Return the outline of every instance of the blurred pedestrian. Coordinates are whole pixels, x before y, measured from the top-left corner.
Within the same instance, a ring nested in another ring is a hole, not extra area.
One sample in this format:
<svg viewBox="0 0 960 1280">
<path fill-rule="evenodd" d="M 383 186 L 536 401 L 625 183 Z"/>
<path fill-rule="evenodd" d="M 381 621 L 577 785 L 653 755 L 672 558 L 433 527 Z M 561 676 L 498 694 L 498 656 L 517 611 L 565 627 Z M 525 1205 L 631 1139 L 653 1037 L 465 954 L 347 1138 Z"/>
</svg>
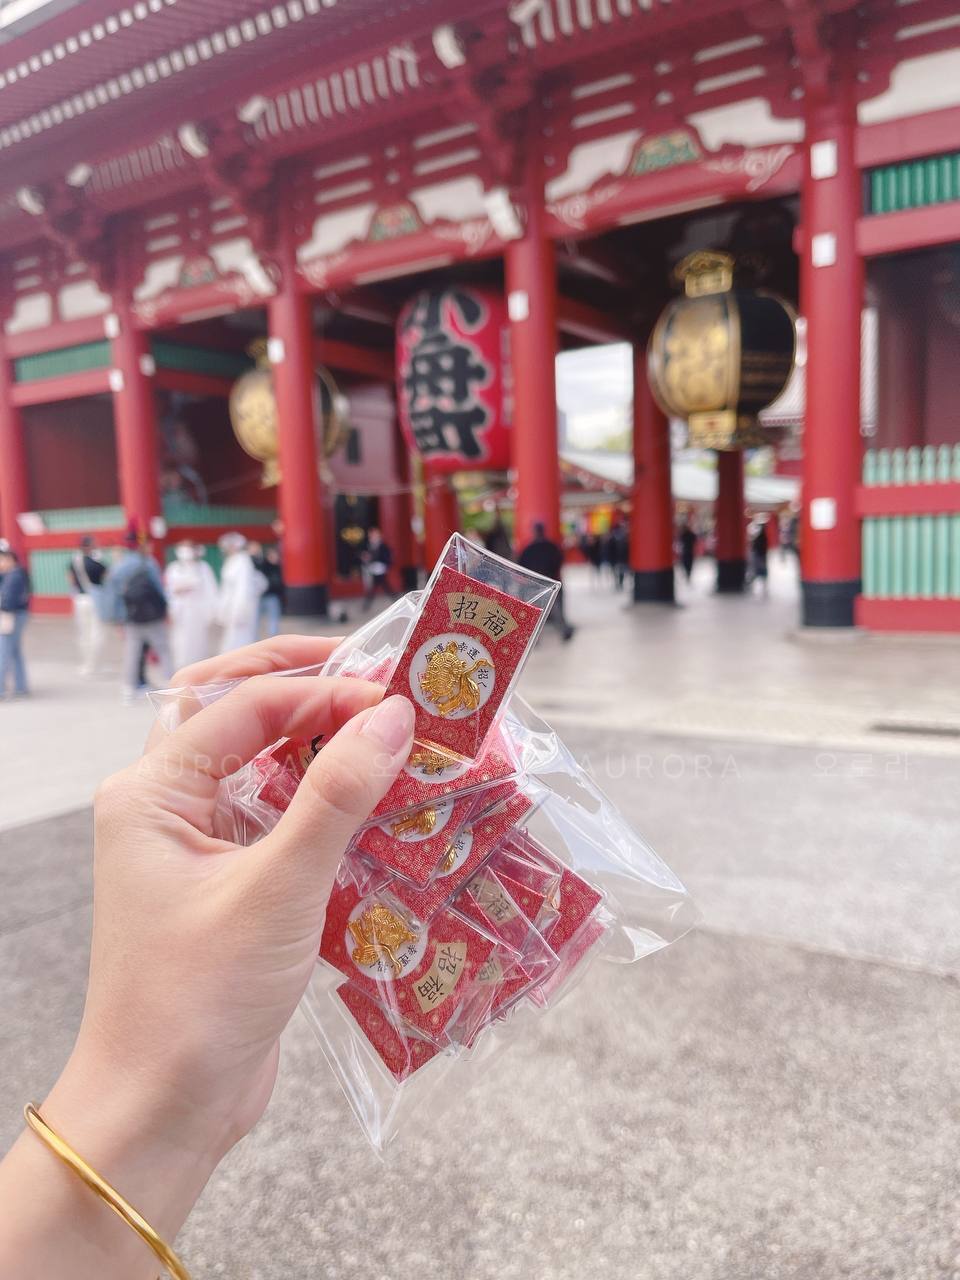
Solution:
<svg viewBox="0 0 960 1280">
<path fill-rule="evenodd" d="M 607 541 L 607 555 L 613 575 L 615 588 L 618 591 L 622 590 L 626 574 L 629 555 L 628 539 L 625 527 L 621 522 L 611 528 Z"/>
<path fill-rule="evenodd" d="M 219 652 L 225 653 L 233 649 L 254 643 L 257 637 L 259 601 L 267 586 L 267 579 L 255 568 L 245 536 L 234 532 L 222 535 L 219 545 L 225 556 L 221 574 L 218 608 L 218 620 L 224 628 Z"/>
<path fill-rule="evenodd" d="M 267 586 L 260 598 L 258 609 L 258 633 L 262 630 L 262 638 L 271 638 L 279 633 L 283 605 L 284 585 L 279 551 L 277 547 L 264 548 L 260 542 L 251 541 L 248 546 L 255 568 L 266 579 Z"/>
<path fill-rule="evenodd" d="M 585 532 L 580 539 L 580 548 L 586 562 L 590 564 L 592 571 L 592 580 L 594 587 L 599 583 L 601 576 L 602 554 L 602 541 L 595 533 Z"/>
<path fill-rule="evenodd" d="M 763 595 L 768 595 L 768 551 L 769 545 L 765 520 L 759 524 L 751 540 L 751 558 L 752 580 L 760 582 Z"/>
<path fill-rule="evenodd" d="M 28 575 L 17 554 L 7 543 L 0 550 L 0 698 L 6 698 L 8 681 L 12 678 L 12 697 L 26 697 L 29 692 L 22 646 L 22 638 L 28 617 L 30 598 L 30 584 Z"/>
<path fill-rule="evenodd" d="M 82 537 L 78 549 L 71 558 L 68 568 L 68 576 L 72 587 L 73 609 L 80 661 L 78 671 L 83 678 L 96 674 L 103 640 L 102 600 L 102 585 L 108 569 L 96 554 L 94 539 L 88 535 Z"/>
<path fill-rule="evenodd" d="M 507 529 L 498 510 L 493 523 L 485 536 L 485 548 L 492 553 L 509 560 L 513 558 L 513 546 Z"/>
<path fill-rule="evenodd" d="M 383 539 L 379 528 L 373 527 L 368 532 L 367 546 L 363 554 L 363 558 L 367 582 L 364 604 L 364 611 L 369 609 L 377 592 L 381 591 L 389 598 L 391 594 L 389 582 L 389 573 L 393 559 L 391 549 Z"/>
<path fill-rule="evenodd" d="M 210 630 L 216 616 L 218 597 L 217 581 L 211 567 L 203 557 L 202 549 L 186 538 L 175 545 L 175 559 L 167 565 L 163 580 L 168 603 L 172 657 L 175 670 L 210 657 L 212 653 Z"/>
<path fill-rule="evenodd" d="M 167 603 L 160 571 L 154 559 L 140 543 L 135 531 L 131 530 L 124 538 L 125 549 L 120 559 L 109 571 L 103 585 L 106 598 L 104 605 L 104 615 L 124 628 L 123 672 L 123 699 L 129 703 L 148 686 L 142 661 L 145 645 L 156 655 L 164 681 L 169 681 L 172 674 L 167 628 Z"/>
<path fill-rule="evenodd" d="M 539 521 L 533 525 L 533 539 L 522 551 L 519 558 L 519 563 L 522 567 L 559 581 L 561 577 L 563 558 L 563 551 L 560 544 L 547 537 L 545 525 Z M 548 621 L 559 628 L 563 641 L 569 641 L 574 633 L 574 628 L 565 619 L 563 605 L 563 589 L 561 584 Z"/>
<path fill-rule="evenodd" d="M 691 581 L 692 573 L 695 561 L 697 541 L 697 533 L 691 523 L 689 516 L 686 516 L 679 532 L 680 556 L 681 563 L 687 583 Z"/>
</svg>

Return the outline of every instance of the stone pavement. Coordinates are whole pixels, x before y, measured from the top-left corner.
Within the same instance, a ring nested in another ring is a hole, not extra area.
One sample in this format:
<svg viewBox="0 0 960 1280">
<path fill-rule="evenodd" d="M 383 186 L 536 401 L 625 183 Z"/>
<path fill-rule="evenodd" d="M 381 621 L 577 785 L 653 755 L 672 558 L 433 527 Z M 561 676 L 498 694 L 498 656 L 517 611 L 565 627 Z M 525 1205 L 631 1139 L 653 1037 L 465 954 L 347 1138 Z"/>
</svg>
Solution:
<svg viewBox="0 0 960 1280">
<path fill-rule="evenodd" d="M 367 1150 L 301 1019 L 286 1034 L 280 1084 L 265 1120 L 220 1168 L 180 1241 L 196 1275 L 248 1280 L 501 1279 L 719 1280 L 960 1279 L 957 1092 L 960 1055 L 960 865 L 956 857 L 958 684 L 960 651 L 954 642 L 798 636 L 792 580 L 778 562 L 771 600 L 713 598 L 705 565 L 681 609 L 630 609 L 582 572 L 571 574 L 568 611 L 581 630 L 569 646 L 546 634 L 524 682 L 527 693 L 692 890 L 706 919 L 702 930 L 633 968 L 596 967 L 559 1010 L 519 1038 L 478 1083 L 393 1147 L 384 1166 Z M 89 917 L 90 788 L 101 774 L 129 760 L 150 723 L 145 707 L 122 708 L 114 683 L 76 684 L 61 656 L 68 633 L 62 619 L 32 623 L 36 701 L 0 706 L 5 759 L 0 789 L 0 991 L 6 1016 L 0 1023 L 0 1149 L 16 1132 L 22 1099 L 41 1093 L 65 1057 L 81 1008 Z M 876 731 L 884 721 L 916 732 Z"/>
</svg>

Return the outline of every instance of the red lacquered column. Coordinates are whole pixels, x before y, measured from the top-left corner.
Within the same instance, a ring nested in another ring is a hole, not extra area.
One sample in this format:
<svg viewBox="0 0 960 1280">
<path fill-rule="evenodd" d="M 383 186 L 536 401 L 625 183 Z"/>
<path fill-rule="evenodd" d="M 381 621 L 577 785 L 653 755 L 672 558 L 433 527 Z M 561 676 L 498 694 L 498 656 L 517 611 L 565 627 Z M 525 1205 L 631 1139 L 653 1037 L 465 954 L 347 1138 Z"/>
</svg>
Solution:
<svg viewBox="0 0 960 1280">
<path fill-rule="evenodd" d="M 116 311 L 116 331 L 112 341 L 113 368 L 111 372 L 120 497 L 127 523 L 143 536 L 150 534 L 150 521 L 162 514 L 158 480 L 157 414 L 153 381 L 155 369 L 148 332 L 136 327 L 131 309 L 123 306 Z"/>
<path fill-rule="evenodd" d="M 20 555 L 24 552 L 24 542 L 16 516 L 30 509 L 28 472 L 22 413 L 12 400 L 13 379 L 11 366 L 0 339 L 0 533 Z"/>
<path fill-rule="evenodd" d="M 655 401 L 647 379 L 645 349 L 637 344 L 634 349 L 633 447 L 634 475 L 630 529 L 630 567 L 633 572 L 633 598 L 637 601 L 674 602 L 673 509 L 671 478 L 671 451 L 668 419 Z"/>
<path fill-rule="evenodd" d="M 717 451 L 718 489 L 715 511 L 717 577 L 716 590 L 722 593 L 737 593 L 744 591 L 746 568 L 746 527 L 744 503 L 744 457 L 742 451 Z"/>
<path fill-rule="evenodd" d="M 861 462 L 860 413 L 860 334 L 864 268 L 855 243 L 855 227 L 861 204 L 860 178 L 854 155 L 856 116 L 852 88 L 841 83 L 832 102 L 815 106 L 807 113 L 805 167 L 802 191 L 802 255 L 800 277 L 800 304 L 807 321 L 806 402 L 804 438 L 801 568 L 804 624 L 818 626 L 853 626 L 855 598 L 860 588 L 860 531 L 854 503 Z"/>
<path fill-rule="evenodd" d="M 424 535 L 424 552 L 426 573 L 431 572 L 450 535 L 459 529 L 460 520 L 458 500 L 450 476 L 431 476 L 429 470 L 425 468 Z"/>
<path fill-rule="evenodd" d="M 297 289 L 294 254 L 288 243 L 281 253 L 281 282 L 277 294 L 268 301 L 269 355 L 273 371 L 278 420 L 280 473 L 279 511 L 283 526 L 283 564 L 287 610 L 292 614 L 324 616 L 328 610 L 330 577 L 329 532 L 321 497 L 315 416 L 315 383 L 312 350 L 312 332 L 309 296 Z"/>
<path fill-rule="evenodd" d="M 510 324 L 511 352 L 514 399 L 512 444 L 517 493 L 515 516 L 514 545 L 519 552 L 531 540 L 535 523 L 542 522 L 551 538 L 560 539 L 560 478 L 558 452 L 555 365 L 556 349 L 556 275 L 554 246 L 546 235 L 542 168 L 538 149 L 529 147 L 523 191 L 526 219 L 524 236 L 506 245 L 505 268 Z"/>
</svg>

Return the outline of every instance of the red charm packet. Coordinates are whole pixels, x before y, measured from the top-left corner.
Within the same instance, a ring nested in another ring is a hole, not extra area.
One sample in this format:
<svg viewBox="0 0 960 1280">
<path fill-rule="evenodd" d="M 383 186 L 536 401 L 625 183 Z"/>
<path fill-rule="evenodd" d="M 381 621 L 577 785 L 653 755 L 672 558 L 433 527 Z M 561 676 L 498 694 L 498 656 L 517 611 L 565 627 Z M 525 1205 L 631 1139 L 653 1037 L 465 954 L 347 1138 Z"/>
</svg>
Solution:
<svg viewBox="0 0 960 1280">
<path fill-rule="evenodd" d="M 447 909 L 437 913 L 429 923 L 420 922 L 386 891 L 363 897 L 352 883 L 337 883 L 328 902 L 319 956 L 342 972 L 356 987 L 438 1045 L 446 1043 L 446 1029 L 475 984 L 476 975 L 495 947 L 494 941 L 476 929 L 467 919 Z"/>
<path fill-rule="evenodd" d="M 444 851 L 444 859 L 435 878 L 426 888 L 416 889 L 398 880 L 392 884 L 391 891 L 422 920 L 428 920 L 477 870 L 512 829 L 527 816 L 531 808 L 530 801 L 511 783 L 485 790 L 477 797 L 469 797 L 480 811 L 478 816 L 469 818 L 455 839 Z"/>
<path fill-rule="evenodd" d="M 449 850 L 465 840 L 465 824 L 478 801 L 475 795 L 468 794 L 441 800 L 418 810 L 407 811 L 375 826 L 368 826 L 358 833 L 354 845 L 355 850 L 412 881 L 421 891 L 434 879 Z M 395 891 L 397 896 L 415 911 L 421 919 L 427 919 L 404 895 Z"/>
<path fill-rule="evenodd" d="M 416 707 L 415 742 L 471 760 L 477 757 L 537 631 L 543 610 L 445 565 L 436 572 L 412 632 L 387 687 L 387 693 L 411 697 Z"/>
<path fill-rule="evenodd" d="M 557 956 L 514 899 L 503 881 L 488 863 L 457 896 L 456 907 L 499 939 L 498 946 L 478 975 L 477 989 L 458 1018 L 456 1032 L 470 1046 L 484 1027 L 505 1012 L 525 994 L 544 982 L 558 966 Z"/>
<path fill-rule="evenodd" d="M 336 994 L 349 1011 L 358 1026 L 390 1072 L 398 1082 L 402 1082 L 436 1056 L 439 1050 L 428 1041 L 408 1033 L 402 1024 L 392 1018 L 379 1004 L 350 982 L 344 982 L 337 989 Z"/>
<path fill-rule="evenodd" d="M 405 766 L 373 814 L 372 819 L 376 821 L 433 803 L 443 797 L 479 790 L 516 777 L 520 768 L 515 751 L 503 734 L 497 730 L 492 736 L 482 755 L 474 761 L 457 759 L 416 742 Z"/>
</svg>

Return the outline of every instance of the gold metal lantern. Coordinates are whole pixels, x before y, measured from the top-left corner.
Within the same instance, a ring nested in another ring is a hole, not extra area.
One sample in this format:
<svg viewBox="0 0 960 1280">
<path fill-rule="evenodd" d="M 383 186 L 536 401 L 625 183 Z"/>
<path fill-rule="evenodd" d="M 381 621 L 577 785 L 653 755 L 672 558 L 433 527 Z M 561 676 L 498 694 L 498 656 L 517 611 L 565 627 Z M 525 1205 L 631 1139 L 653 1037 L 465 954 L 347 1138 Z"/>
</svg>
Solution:
<svg viewBox="0 0 960 1280">
<path fill-rule="evenodd" d="M 648 347 L 648 373 L 653 393 L 664 412 L 687 420 L 691 445 L 728 451 L 767 443 L 756 416 L 782 392 L 793 369 L 796 341 L 795 318 L 789 305 L 771 292 L 733 289 L 734 258 L 726 253 L 700 250 L 685 257 L 678 266 L 675 273 L 684 284 L 686 295 L 669 303 L 656 323 Z"/>
<path fill-rule="evenodd" d="M 271 487 L 280 483 L 278 420 L 273 371 L 269 359 L 267 338 L 258 338 L 247 348 L 257 365 L 242 375 L 231 388 L 229 400 L 229 416 L 236 439 L 247 454 L 263 464 L 261 487 Z M 328 458 L 344 443 L 349 430 L 349 404 L 329 370 L 320 365 L 315 371 L 316 385 L 315 419 L 319 433 L 318 454 L 321 460 Z"/>
</svg>

